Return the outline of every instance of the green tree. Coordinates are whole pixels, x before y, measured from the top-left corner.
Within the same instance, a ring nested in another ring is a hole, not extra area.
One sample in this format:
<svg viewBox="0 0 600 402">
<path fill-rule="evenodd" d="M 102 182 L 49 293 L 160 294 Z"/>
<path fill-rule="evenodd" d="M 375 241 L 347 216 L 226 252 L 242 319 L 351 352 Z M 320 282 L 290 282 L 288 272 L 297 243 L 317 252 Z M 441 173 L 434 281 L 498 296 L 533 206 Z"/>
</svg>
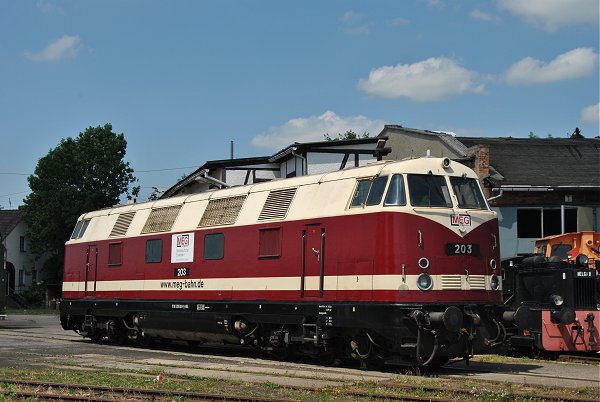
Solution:
<svg viewBox="0 0 600 402">
<path fill-rule="evenodd" d="M 25 212 L 24 219 L 28 226 L 28 234 L 32 252 L 39 256 L 46 253 L 50 258 L 44 267 L 52 281 L 61 281 L 64 252 L 64 244 L 69 238 L 76 221 L 82 213 L 118 204 L 121 195 L 125 194 L 129 200 L 139 193 L 139 187 L 129 188 L 137 179 L 133 175 L 133 170 L 124 159 L 127 145 L 124 135 L 113 133 L 111 123 L 103 126 L 89 127 L 75 139 L 71 138 L 62 139 L 56 148 L 50 150 L 47 155 L 39 159 L 34 174 L 28 177 L 31 193 L 26 197 L 22 208 Z"/>
<path fill-rule="evenodd" d="M 365 132 L 361 135 L 358 134 L 351 130 L 347 130 L 344 134 L 338 133 L 336 137 L 331 137 L 328 133 L 324 134 L 324 137 L 326 141 L 351 140 L 354 139 L 365 138 L 369 138 L 370 136 L 369 132 Z"/>
</svg>

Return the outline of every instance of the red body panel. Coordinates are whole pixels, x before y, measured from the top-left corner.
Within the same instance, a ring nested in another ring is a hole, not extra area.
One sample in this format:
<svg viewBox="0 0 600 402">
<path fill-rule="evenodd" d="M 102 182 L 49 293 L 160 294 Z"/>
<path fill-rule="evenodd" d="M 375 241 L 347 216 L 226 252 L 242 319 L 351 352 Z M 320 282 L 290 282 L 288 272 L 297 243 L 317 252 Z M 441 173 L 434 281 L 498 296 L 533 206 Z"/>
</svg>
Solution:
<svg viewBox="0 0 600 402">
<path fill-rule="evenodd" d="M 558 352 L 568 351 L 573 352 L 591 352 L 600 351 L 600 337 L 596 326 L 600 324 L 600 311 L 576 311 L 576 319 L 574 323 L 569 325 L 552 323 L 550 310 L 542 310 L 542 343 L 543 349 L 547 351 Z"/>
<path fill-rule="evenodd" d="M 486 290 L 455 290 L 407 291 L 384 289 L 338 289 L 330 283 L 338 276 L 356 276 L 356 281 L 372 279 L 375 284 L 379 275 L 417 275 L 424 271 L 416 264 L 421 257 L 426 257 L 431 262 L 427 272 L 432 275 L 487 275 L 496 274 L 490 267 L 490 259 L 499 260 L 497 220 L 493 219 L 483 223 L 462 237 L 446 227 L 450 225 L 450 215 L 446 226 L 418 215 L 395 212 L 377 213 L 332 217 L 315 220 L 280 222 L 248 226 L 230 226 L 195 231 L 194 261 L 189 263 L 171 263 L 171 233 L 165 233 L 87 243 L 68 244 L 66 248 L 64 282 L 88 282 L 87 291 L 62 291 L 65 298 L 181 299 L 210 300 L 354 300 L 384 302 L 439 302 L 443 303 L 476 302 L 501 303 L 501 292 Z M 228 290 L 222 286 L 217 290 L 201 288 L 203 281 L 213 278 L 239 280 L 239 278 L 280 278 L 290 278 L 287 285 L 279 289 Z M 259 258 L 259 229 L 280 228 L 280 257 Z M 117 289 L 95 291 L 94 281 L 169 281 L 173 283 L 170 288 L 148 290 L 141 285 L 129 288 L 127 284 Z M 223 233 L 225 238 L 224 258 L 220 260 L 204 260 L 204 235 L 210 233 Z M 158 263 L 145 263 L 146 239 L 163 239 L 162 261 Z M 477 244 L 481 250 L 478 256 L 446 255 L 446 243 Z M 305 260 L 304 271 L 305 276 L 319 277 L 323 269 L 323 292 L 307 287 L 306 292 L 301 293 L 302 264 Z M 122 243 L 122 265 L 108 266 L 108 249 L 110 243 Z M 189 268 L 189 277 L 177 278 L 173 274 L 177 268 Z M 97 257 L 89 257 L 97 247 Z M 303 233 L 306 237 L 303 248 Z"/>
</svg>

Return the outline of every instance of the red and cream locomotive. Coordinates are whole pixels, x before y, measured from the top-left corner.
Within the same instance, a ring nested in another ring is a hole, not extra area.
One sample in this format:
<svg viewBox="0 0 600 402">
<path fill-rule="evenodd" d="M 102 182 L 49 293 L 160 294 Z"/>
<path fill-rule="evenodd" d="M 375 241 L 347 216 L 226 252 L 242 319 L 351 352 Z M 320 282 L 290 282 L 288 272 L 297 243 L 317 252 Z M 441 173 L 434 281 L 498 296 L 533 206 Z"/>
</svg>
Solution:
<svg viewBox="0 0 600 402">
<path fill-rule="evenodd" d="M 484 198 L 474 171 L 446 158 L 429 157 L 395 162 L 386 161 L 330 173 L 286 179 L 100 210 L 81 215 L 66 246 L 61 321 L 64 330 L 73 330 L 93 340 L 125 341 L 182 340 L 193 344 L 207 341 L 248 345 L 282 358 L 291 351 L 305 353 L 325 360 L 352 356 L 365 362 L 375 360 L 393 364 L 439 365 L 452 358 L 493 352 L 506 336 L 503 325 L 497 217 Z"/>
</svg>

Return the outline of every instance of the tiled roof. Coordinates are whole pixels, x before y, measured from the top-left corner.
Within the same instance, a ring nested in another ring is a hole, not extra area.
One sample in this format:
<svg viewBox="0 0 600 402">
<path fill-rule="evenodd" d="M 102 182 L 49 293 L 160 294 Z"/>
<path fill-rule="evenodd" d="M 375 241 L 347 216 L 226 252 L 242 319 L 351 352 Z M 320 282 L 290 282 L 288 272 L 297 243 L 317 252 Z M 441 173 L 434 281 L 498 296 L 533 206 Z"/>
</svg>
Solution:
<svg viewBox="0 0 600 402">
<path fill-rule="evenodd" d="M 21 220 L 23 216 L 23 212 L 19 210 L 0 210 L 0 233 L 3 239 L 16 227 Z"/>
<path fill-rule="evenodd" d="M 502 185 L 513 185 L 585 187 L 591 186 L 596 187 L 600 186 L 600 140 L 587 138 L 577 139 L 566 138 L 560 139 L 541 139 L 515 138 L 457 137 L 465 146 L 469 147 L 481 144 L 489 146 L 490 159 L 489 164 L 503 176 Z"/>
</svg>

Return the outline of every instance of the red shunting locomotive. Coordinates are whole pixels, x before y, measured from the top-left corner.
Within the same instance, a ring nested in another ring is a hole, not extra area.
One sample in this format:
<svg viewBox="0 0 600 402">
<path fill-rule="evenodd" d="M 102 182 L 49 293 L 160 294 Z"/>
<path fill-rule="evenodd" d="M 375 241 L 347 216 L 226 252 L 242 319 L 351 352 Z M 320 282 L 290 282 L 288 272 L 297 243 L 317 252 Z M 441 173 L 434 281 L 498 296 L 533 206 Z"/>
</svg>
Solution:
<svg viewBox="0 0 600 402">
<path fill-rule="evenodd" d="M 281 358 L 292 352 L 309 354 L 323 360 L 352 357 L 365 362 L 416 365 L 440 365 L 453 358 L 493 352 L 506 336 L 502 321 L 502 287 L 499 261 L 498 222 L 483 196 L 477 177 L 471 169 L 445 158 L 428 157 L 397 162 L 382 162 L 325 174 L 299 177 L 100 210 L 82 215 L 66 245 L 63 294 L 60 310 L 62 327 L 98 341 L 146 343 L 153 340 L 181 340 L 196 344 L 205 341 L 248 345 Z"/>
</svg>

